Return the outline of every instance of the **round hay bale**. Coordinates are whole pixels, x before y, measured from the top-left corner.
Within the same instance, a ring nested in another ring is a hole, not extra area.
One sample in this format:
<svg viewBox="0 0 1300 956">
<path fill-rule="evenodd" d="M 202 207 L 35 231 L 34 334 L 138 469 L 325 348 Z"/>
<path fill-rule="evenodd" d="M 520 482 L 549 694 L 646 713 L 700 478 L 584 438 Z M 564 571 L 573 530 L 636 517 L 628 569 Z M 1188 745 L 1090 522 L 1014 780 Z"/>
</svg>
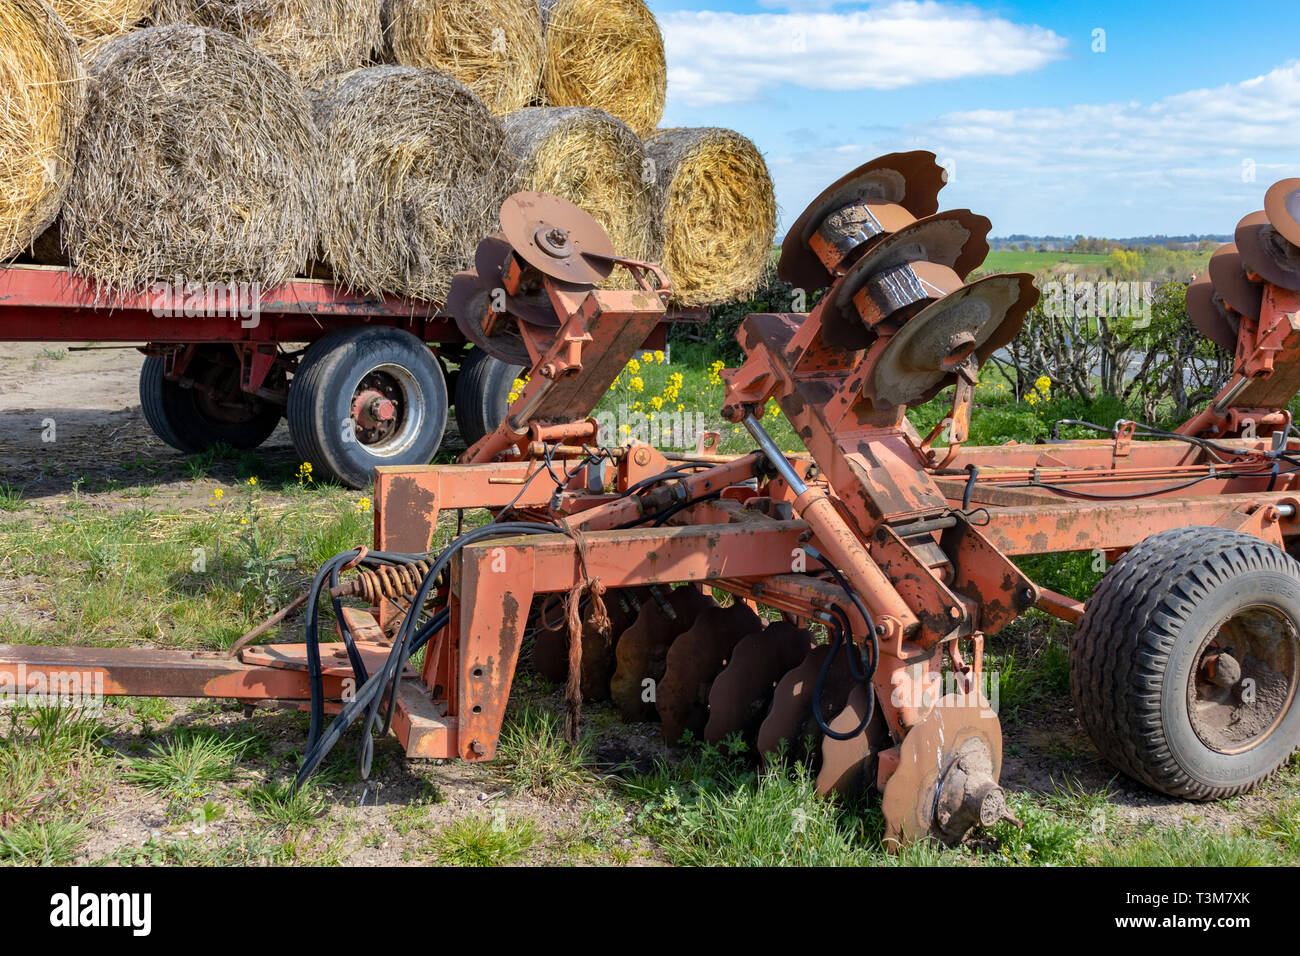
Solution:
<svg viewBox="0 0 1300 956">
<path fill-rule="evenodd" d="M 165 26 L 138 31 L 105 44 L 91 65 L 91 94 L 79 141 L 76 170 L 62 216 L 64 243 L 74 267 L 115 287 L 132 288 L 180 277 L 189 282 L 245 281 L 276 285 L 300 273 L 314 249 L 321 143 L 304 95 L 289 76 L 255 48 L 228 34 L 194 26 Z"/>
<path fill-rule="evenodd" d="M 384 0 L 383 24 L 387 55 L 391 61 L 402 65 L 437 68 L 463 83 L 496 114 L 506 114 L 531 104 L 539 92 L 544 48 L 540 13 L 536 0 Z"/>
<path fill-rule="evenodd" d="M 381 44 L 380 0 L 157 0 L 151 19 L 154 24 L 193 24 L 227 32 L 251 43 L 304 85 L 362 66 Z"/>
<path fill-rule="evenodd" d="M 62 19 L 75 39 L 81 44 L 104 37 L 115 37 L 131 31 L 144 21 L 152 5 L 152 0 L 46 0 Z"/>
<path fill-rule="evenodd" d="M 523 109 L 504 118 L 507 142 L 520 163 L 520 189 L 545 192 L 568 200 L 591 214 L 607 232 L 619 256 L 656 262 L 662 253 L 662 235 L 659 223 L 659 193 L 642 141 L 624 123 L 601 110 L 577 107 L 543 107 Z M 613 283 L 626 285 L 632 278 L 623 270 L 615 271 Z"/>
<path fill-rule="evenodd" d="M 664 244 L 663 263 L 673 285 L 675 303 L 694 308 L 717 305 L 747 296 L 755 290 L 770 262 L 777 222 L 777 212 L 773 184 L 763 157 L 751 141 L 734 131 L 716 128 L 662 130 L 646 143 L 647 152 L 654 165 L 663 201 Z"/>
<path fill-rule="evenodd" d="M 497 230 L 500 206 L 514 190 L 516 163 L 508 150 L 501 122 L 462 84 L 435 69 L 381 65 L 327 80 L 311 92 L 314 113 L 326 145 L 320 231 L 324 260 L 340 280 L 367 293 L 392 293 L 433 302 L 443 302 L 453 274 L 471 265 L 478 241 Z"/>
<path fill-rule="evenodd" d="M 540 0 L 547 47 L 542 78 L 546 101 L 550 106 L 588 106 L 602 109 L 624 121 L 642 138 L 652 134 L 663 117 L 666 99 L 667 71 L 662 32 L 644 0 Z"/>
<path fill-rule="evenodd" d="M 49 226 L 57 214 L 71 177 L 77 130 L 85 109 L 86 83 L 75 41 L 59 18 L 39 0 L 0 0 L 0 125 L 0 262 L 18 254 Z"/>
</svg>

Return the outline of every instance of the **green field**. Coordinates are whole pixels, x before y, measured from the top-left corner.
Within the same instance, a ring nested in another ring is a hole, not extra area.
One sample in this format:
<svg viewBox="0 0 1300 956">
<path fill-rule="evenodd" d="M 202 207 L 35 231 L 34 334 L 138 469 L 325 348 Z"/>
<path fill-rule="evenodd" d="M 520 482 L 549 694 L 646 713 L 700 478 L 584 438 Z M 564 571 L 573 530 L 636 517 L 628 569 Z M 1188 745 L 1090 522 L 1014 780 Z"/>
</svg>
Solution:
<svg viewBox="0 0 1300 956">
<path fill-rule="evenodd" d="M 1026 252 L 1015 250 L 992 250 L 979 270 L 983 272 L 1037 272 L 1051 269 L 1059 265 L 1098 267 L 1105 265 L 1109 257 L 1103 254 L 1072 253 L 1060 252 Z"/>
</svg>

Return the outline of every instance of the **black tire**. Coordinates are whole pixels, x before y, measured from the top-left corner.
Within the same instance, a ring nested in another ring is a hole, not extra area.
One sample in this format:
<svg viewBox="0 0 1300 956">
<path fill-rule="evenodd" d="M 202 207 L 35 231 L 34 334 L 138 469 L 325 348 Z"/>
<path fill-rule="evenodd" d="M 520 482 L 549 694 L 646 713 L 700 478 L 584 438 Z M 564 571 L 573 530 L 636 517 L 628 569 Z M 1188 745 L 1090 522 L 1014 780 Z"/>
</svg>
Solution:
<svg viewBox="0 0 1300 956">
<path fill-rule="evenodd" d="M 280 406 L 239 391 L 239 365 L 233 354 L 226 356 L 218 346 L 200 350 L 191 363 L 186 376 L 215 386 L 234 399 L 222 406 L 220 416 L 201 389 L 185 387 L 164 377 L 165 361 L 162 357 L 147 356 L 140 372 L 139 391 L 144 417 L 157 437 L 170 446 L 186 454 L 199 453 L 220 442 L 242 450 L 257 448 L 274 432 L 283 414 Z"/>
<path fill-rule="evenodd" d="M 428 464 L 440 447 L 448 416 L 447 387 L 441 367 L 426 345 L 408 331 L 385 327 L 360 327 L 337 330 L 316 341 L 307 351 L 289 388 L 288 415 L 290 433 L 299 457 L 312 464 L 318 477 L 330 476 L 353 488 L 366 488 L 377 465 L 404 466 Z M 395 400 L 395 418 L 370 428 L 353 414 L 357 396 L 376 389 Z"/>
<path fill-rule="evenodd" d="M 524 367 L 505 363 L 475 346 L 465 355 L 456 378 L 455 395 L 456 420 L 460 435 L 467 447 L 471 447 L 499 426 L 505 415 L 513 382 L 524 372 Z"/>
<path fill-rule="evenodd" d="M 1071 691 L 1078 718 L 1103 756 L 1134 779 L 1170 796 L 1202 800 L 1219 799 L 1247 791 L 1284 764 L 1300 742 L 1300 709 L 1296 700 L 1300 654 L 1300 565 L 1282 550 L 1247 534 L 1215 527 L 1192 527 L 1161 532 L 1141 542 L 1110 569 L 1089 601 L 1071 647 Z"/>
</svg>

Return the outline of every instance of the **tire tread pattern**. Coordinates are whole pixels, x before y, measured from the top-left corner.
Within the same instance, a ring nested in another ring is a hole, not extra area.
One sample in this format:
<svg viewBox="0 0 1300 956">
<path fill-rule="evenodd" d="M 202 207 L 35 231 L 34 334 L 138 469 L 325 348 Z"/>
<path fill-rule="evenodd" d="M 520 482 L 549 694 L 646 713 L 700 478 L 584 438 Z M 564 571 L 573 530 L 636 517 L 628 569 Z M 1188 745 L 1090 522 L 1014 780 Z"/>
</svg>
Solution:
<svg viewBox="0 0 1300 956">
<path fill-rule="evenodd" d="M 1078 718 L 1103 756 L 1134 779 L 1166 795 L 1201 800 L 1221 799 L 1246 791 L 1279 768 L 1273 767 L 1259 778 L 1231 786 L 1211 786 L 1193 778 L 1177 762 L 1166 739 L 1161 708 L 1165 670 L 1181 629 L 1193 618 L 1211 591 L 1232 577 L 1249 570 L 1275 571 L 1300 579 L 1300 565 L 1279 548 L 1243 532 L 1215 527 L 1187 527 L 1155 534 L 1131 549 L 1107 572 L 1088 603 L 1070 648 L 1071 694 Z"/>
</svg>

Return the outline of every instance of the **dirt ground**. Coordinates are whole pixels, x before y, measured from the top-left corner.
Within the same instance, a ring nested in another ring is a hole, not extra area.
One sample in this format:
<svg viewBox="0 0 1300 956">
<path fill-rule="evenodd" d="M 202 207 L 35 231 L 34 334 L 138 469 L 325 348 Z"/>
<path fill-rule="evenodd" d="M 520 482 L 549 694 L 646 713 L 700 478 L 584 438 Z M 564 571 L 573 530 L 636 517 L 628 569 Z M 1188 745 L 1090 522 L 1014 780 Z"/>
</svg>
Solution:
<svg viewBox="0 0 1300 956">
<path fill-rule="evenodd" d="M 179 466 L 185 458 L 152 435 L 140 409 L 138 378 L 143 356 L 134 348 L 108 348 L 82 343 L 52 345 L 0 342 L 0 481 L 24 488 L 30 498 L 70 490 L 69 483 L 79 475 L 89 482 L 119 479 L 145 458 L 163 466 Z M 270 456 L 293 456 L 292 443 L 283 423 L 262 449 Z"/>
</svg>

